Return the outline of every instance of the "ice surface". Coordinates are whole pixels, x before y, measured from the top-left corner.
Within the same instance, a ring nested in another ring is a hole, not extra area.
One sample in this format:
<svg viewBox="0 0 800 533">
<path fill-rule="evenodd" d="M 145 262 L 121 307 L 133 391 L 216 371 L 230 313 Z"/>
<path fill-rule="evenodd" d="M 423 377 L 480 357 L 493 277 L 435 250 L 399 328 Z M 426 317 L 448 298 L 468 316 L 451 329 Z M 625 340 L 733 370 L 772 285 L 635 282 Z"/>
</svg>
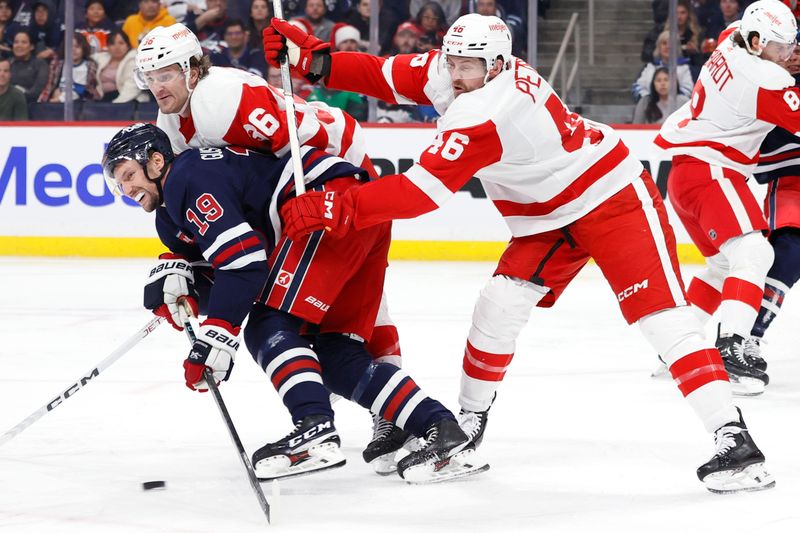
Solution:
<svg viewBox="0 0 800 533">
<path fill-rule="evenodd" d="M 766 351 L 772 382 L 762 397 L 737 400 L 778 484 L 773 491 L 719 497 L 707 492 L 693 471 L 713 453 L 713 443 L 669 379 L 650 379 L 656 358 L 637 331 L 624 323 L 614 297 L 595 266 L 583 272 L 553 309 L 535 311 L 519 342 L 517 354 L 495 404 L 481 452 L 493 466 L 490 472 L 459 483 L 411 487 L 395 477 L 378 478 L 359 455 L 371 432 L 369 414 L 344 400 L 334 405 L 348 465 L 337 470 L 281 483 L 279 531 L 385 532 L 395 531 L 692 532 L 795 532 L 800 530 L 800 396 L 799 297 L 789 296 L 783 312 L 768 333 Z M 164 325 L 70 399 L 0 449 L 0 530 L 18 532 L 263 532 L 267 527 L 211 397 L 189 391 L 183 386 L 181 363 L 188 350 L 186 337 Z M 149 260 L 53 260 L 0 258 L 0 432 L 4 432 L 54 397 L 151 319 L 139 304 Z M 386 286 L 393 316 L 401 331 L 405 368 L 427 392 L 455 410 L 462 353 L 475 297 L 495 266 L 487 263 L 393 263 Z M 288 432 L 292 424 L 270 383 L 246 352 L 240 352 L 232 378 L 220 388 L 248 452 Z M 167 480 L 166 491 L 142 491 L 142 481 Z"/>
</svg>

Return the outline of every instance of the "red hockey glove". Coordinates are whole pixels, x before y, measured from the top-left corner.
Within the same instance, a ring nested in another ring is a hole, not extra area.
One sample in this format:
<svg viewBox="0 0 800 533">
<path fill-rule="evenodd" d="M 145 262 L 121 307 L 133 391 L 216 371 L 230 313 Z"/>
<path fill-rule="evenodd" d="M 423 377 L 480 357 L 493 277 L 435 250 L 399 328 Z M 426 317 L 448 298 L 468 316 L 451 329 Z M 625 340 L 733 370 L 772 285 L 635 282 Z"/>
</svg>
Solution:
<svg viewBox="0 0 800 533">
<path fill-rule="evenodd" d="M 342 237 L 347 233 L 353 216 L 354 207 L 351 195 L 337 193 L 333 191 L 308 192 L 286 202 L 281 209 L 281 214 L 284 224 L 284 232 L 293 240 L 297 240 L 312 232 L 323 229 L 331 233 L 334 238 Z"/>
<path fill-rule="evenodd" d="M 166 318 L 173 328 L 183 331 L 183 323 L 188 317 L 186 311 L 187 306 L 192 316 L 198 316 L 198 294 L 194 287 L 193 269 L 189 262 L 183 256 L 170 253 L 164 253 L 159 256 L 159 261 L 151 270 L 144 291 L 144 306 L 155 314 Z"/>
<path fill-rule="evenodd" d="M 186 386 L 193 390 L 204 392 L 208 390 L 203 374 L 205 366 L 211 369 L 217 384 L 229 378 L 233 367 L 235 354 L 239 346 L 238 336 L 240 331 L 240 327 L 234 327 L 225 320 L 215 319 L 208 319 L 200 325 L 198 336 L 189 355 L 183 364 L 185 373 Z"/>
<path fill-rule="evenodd" d="M 326 76 L 330 66 L 330 42 L 325 42 L 282 19 L 272 18 L 271 25 L 265 28 L 262 33 L 262 39 L 266 61 L 273 67 L 280 68 L 280 61 L 288 53 L 289 63 L 294 70 L 313 83 Z"/>
</svg>

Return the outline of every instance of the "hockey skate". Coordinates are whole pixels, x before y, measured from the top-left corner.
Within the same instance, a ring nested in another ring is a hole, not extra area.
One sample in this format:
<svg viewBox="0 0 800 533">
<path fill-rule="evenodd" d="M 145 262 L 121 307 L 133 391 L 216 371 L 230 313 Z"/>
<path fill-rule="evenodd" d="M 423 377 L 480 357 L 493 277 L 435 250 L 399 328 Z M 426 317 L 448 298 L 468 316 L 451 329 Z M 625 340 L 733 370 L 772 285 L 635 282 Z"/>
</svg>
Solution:
<svg viewBox="0 0 800 533">
<path fill-rule="evenodd" d="M 753 336 L 750 336 L 745 340 L 743 357 L 748 361 L 751 366 L 763 372 L 766 372 L 768 364 L 761 354 L 761 346 L 764 342 L 762 338 Z"/>
<path fill-rule="evenodd" d="M 717 430 L 714 435 L 717 451 L 711 459 L 697 469 L 698 478 L 704 483 L 709 491 L 720 494 L 726 494 L 744 491 L 757 491 L 774 487 L 775 483 L 774 479 L 766 470 L 764 464 L 765 458 L 752 439 L 741 415 L 741 411 L 737 408 L 739 415 L 739 421 L 726 424 Z"/>
<path fill-rule="evenodd" d="M 470 442 L 477 448 L 481 444 L 488 420 L 488 413 L 496 398 L 496 393 L 489 407 L 483 411 L 471 411 L 461 408 L 457 418 L 458 423 L 460 427 L 469 438 Z"/>
<path fill-rule="evenodd" d="M 418 439 L 399 427 L 377 415 L 373 414 L 373 437 L 362 453 L 363 460 L 372 465 L 375 472 L 381 476 L 391 475 L 397 471 L 397 453 L 404 448 L 410 451 L 419 450 Z"/>
<path fill-rule="evenodd" d="M 340 440 L 331 417 L 319 415 L 313 415 L 304 418 L 296 423 L 294 430 L 281 440 L 265 445 L 253 454 L 252 461 L 256 475 L 261 481 L 303 475 L 343 466 L 346 460 L 340 449 Z"/>
<path fill-rule="evenodd" d="M 719 350 L 723 360 L 725 368 L 729 375 L 733 394 L 744 396 L 752 396 L 762 394 L 769 381 L 769 376 L 763 371 L 758 369 L 752 364 L 755 360 L 745 356 L 745 339 L 741 336 L 734 334 L 725 336 L 718 336 L 716 346 Z"/>
<path fill-rule="evenodd" d="M 397 463 L 398 474 L 409 483 L 418 484 L 442 482 L 469 476 L 488 470 L 490 466 L 478 456 L 475 450 L 475 446 L 454 420 L 443 419 L 428 428 L 424 445 L 419 451 L 411 453 Z"/>
</svg>

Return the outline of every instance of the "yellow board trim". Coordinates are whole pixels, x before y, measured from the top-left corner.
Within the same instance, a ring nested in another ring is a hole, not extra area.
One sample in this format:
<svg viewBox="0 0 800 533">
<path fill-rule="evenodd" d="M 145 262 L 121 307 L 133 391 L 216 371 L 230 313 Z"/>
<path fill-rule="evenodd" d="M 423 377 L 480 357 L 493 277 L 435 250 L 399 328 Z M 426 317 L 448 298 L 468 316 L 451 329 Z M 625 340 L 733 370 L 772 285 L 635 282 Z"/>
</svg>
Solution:
<svg viewBox="0 0 800 533">
<path fill-rule="evenodd" d="M 0 236 L 0 255 L 9 256 L 72 257 L 113 258 L 154 257 L 167 250 L 156 238 L 110 237 L 60 237 Z M 427 241 L 392 241 L 389 258 L 393 260 L 468 261 L 498 261 L 507 243 L 503 242 Z M 703 264 L 703 258 L 694 244 L 678 244 L 677 248 L 680 264 Z"/>
</svg>

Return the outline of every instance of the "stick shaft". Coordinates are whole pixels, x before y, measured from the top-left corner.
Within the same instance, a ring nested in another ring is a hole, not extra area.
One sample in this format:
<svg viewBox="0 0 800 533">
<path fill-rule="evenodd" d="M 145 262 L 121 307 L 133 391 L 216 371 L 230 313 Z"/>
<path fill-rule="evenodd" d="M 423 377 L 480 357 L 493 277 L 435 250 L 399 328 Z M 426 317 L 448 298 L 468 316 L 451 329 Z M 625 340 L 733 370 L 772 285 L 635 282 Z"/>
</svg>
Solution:
<svg viewBox="0 0 800 533">
<path fill-rule="evenodd" d="M 68 399 L 98 376 L 154 330 L 165 318 L 156 316 L 135 334 L 89 371 L 83 374 L 62 392 L 49 402 L 34 412 L 0 437 L 0 446 L 9 441 L 24 430 Z"/>
<path fill-rule="evenodd" d="M 305 193 L 305 184 L 299 140 L 297 134 L 297 125 L 289 62 L 288 55 L 281 60 L 281 79 L 286 111 L 288 133 L 293 169 L 296 194 L 299 195 Z M 277 18 L 283 18 L 283 14 L 281 0 L 272 0 L 274 15 Z"/>
<path fill-rule="evenodd" d="M 261 488 L 249 458 L 246 453 L 243 445 L 214 379 L 212 371 L 209 367 L 204 367 L 204 377 L 207 385 L 215 401 L 231 438 L 236 448 L 240 460 L 246 471 L 251 487 L 266 518 L 268 523 L 270 522 L 270 506 Z M 192 344 L 195 342 L 196 338 L 193 328 L 189 320 L 185 320 L 184 325 L 187 336 Z"/>
</svg>

